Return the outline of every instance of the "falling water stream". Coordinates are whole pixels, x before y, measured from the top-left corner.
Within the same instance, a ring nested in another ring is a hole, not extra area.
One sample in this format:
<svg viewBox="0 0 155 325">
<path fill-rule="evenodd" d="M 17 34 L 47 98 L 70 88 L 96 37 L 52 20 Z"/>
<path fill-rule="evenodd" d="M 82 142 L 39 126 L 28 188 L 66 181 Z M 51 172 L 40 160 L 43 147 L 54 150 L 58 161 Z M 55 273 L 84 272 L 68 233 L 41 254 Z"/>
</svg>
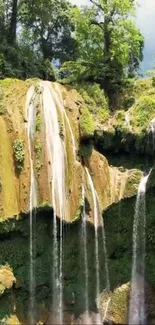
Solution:
<svg viewBox="0 0 155 325">
<path fill-rule="evenodd" d="M 89 311 L 89 304 L 88 281 L 88 261 L 87 244 L 87 219 L 85 203 L 85 189 L 83 184 L 82 191 L 82 197 L 83 205 L 82 222 L 82 235 L 84 251 L 84 263 L 85 281 L 85 310 L 87 314 Z"/>
<path fill-rule="evenodd" d="M 98 300 L 100 293 L 100 276 L 99 271 L 100 267 L 99 262 L 99 246 L 98 231 L 98 227 L 100 226 L 102 230 L 103 250 L 103 252 L 105 260 L 105 268 L 106 286 L 106 290 L 109 291 L 110 289 L 109 273 L 107 256 L 106 243 L 106 238 L 105 233 L 104 226 L 100 210 L 98 197 L 91 177 L 89 172 L 87 168 L 85 167 L 86 172 L 88 179 L 89 184 L 91 191 L 93 200 L 94 212 L 94 216 L 95 236 L 95 253 L 96 273 L 96 297 Z M 102 321 L 99 312 L 96 316 L 96 318 L 97 324 L 101 324 L 105 319 L 107 314 L 110 301 L 111 300 L 108 300 L 106 310 Z"/>
<path fill-rule="evenodd" d="M 52 197 L 52 202 L 54 213 L 53 235 L 54 239 L 53 246 L 53 308 L 54 312 L 57 311 L 56 320 L 57 323 L 62 324 L 63 322 L 63 289 L 62 272 L 63 236 L 63 227 L 62 223 L 65 215 L 65 152 L 63 142 L 60 136 L 60 129 L 58 120 L 58 116 L 55 98 L 53 95 L 53 90 L 49 82 L 42 82 L 41 85 L 43 88 L 43 106 L 45 123 L 46 133 L 46 141 L 47 145 L 50 164 L 50 174 L 52 178 L 52 187 L 51 191 Z M 57 224 L 57 220 L 56 216 L 59 216 L 60 220 L 60 244 L 58 250 L 58 241 L 57 237 L 58 233 Z"/>
<path fill-rule="evenodd" d="M 144 289 L 145 285 L 144 284 L 145 262 L 145 237 L 146 215 L 145 199 L 146 187 L 147 183 L 150 173 L 148 175 L 143 177 L 139 185 L 136 203 L 135 210 L 133 230 L 133 261 L 132 268 L 131 291 L 130 295 L 129 318 L 129 325 L 135 324 L 144 325 L 145 323 L 145 302 L 144 298 L 145 296 Z"/>
<path fill-rule="evenodd" d="M 55 87 L 54 87 L 56 91 L 57 92 L 55 97 L 56 99 L 57 104 L 58 104 L 61 109 L 63 113 L 69 129 L 71 137 L 72 149 L 73 147 L 74 161 L 76 158 L 76 149 L 75 140 L 72 129 L 70 123 L 69 119 L 66 113 L 64 106 L 62 95 L 58 84 L 55 84 Z"/>
<path fill-rule="evenodd" d="M 26 114 L 28 122 L 28 126 L 27 130 L 28 136 L 28 143 L 30 162 L 30 198 L 29 202 L 30 220 L 30 283 L 30 304 L 29 309 L 30 317 L 29 322 L 30 320 L 30 324 L 34 324 L 35 320 L 35 257 L 34 238 L 35 234 L 34 230 L 35 226 L 35 219 L 33 214 L 33 210 L 37 205 L 37 201 L 36 182 L 34 174 L 33 159 L 33 153 L 32 155 L 34 142 L 35 132 L 36 111 L 35 100 L 35 95 L 34 86 L 30 87 L 27 94 L 26 103 Z"/>
<path fill-rule="evenodd" d="M 94 218 L 95 236 L 95 253 L 96 271 L 96 297 L 99 297 L 100 291 L 100 285 L 99 268 L 99 251 L 98 234 L 99 218 L 98 211 L 98 207 L 97 209 L 98 204 L 97 200 L 96 193 L 93 183 L 92 179 L 89 172 L 87 168 L 85 168 L 87 175 L 91 191 L 93 200 L 94 214 Z"/>
</svg>

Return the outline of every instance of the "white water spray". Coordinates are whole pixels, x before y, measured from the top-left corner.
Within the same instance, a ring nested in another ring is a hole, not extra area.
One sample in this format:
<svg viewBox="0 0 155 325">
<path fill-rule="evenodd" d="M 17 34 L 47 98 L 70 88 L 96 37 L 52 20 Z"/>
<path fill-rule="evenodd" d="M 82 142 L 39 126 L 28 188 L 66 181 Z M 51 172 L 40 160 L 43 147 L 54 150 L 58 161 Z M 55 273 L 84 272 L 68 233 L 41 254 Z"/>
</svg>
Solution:
<svg viewBox="0 0 155 325">
<path fill-rule="evenodd" d="M 134 219 L 133 232 L 133 263 L 132 268 L 131 291 L 130 295 L 129 318 L 129 325 L 137 324 L 141 325 L 145 325 L 145 291 L 144 293 L 145 287 L 144 279 L 145 267 L 145 237 L 146 215 L 145 199 L 146 187 L 147 183 L 150 173 L 148 175 L 142 178 L 139 185 L 137 198 L 136 202 Z"/>
<path fill-rule="evenodd" d="M 51 190 L 52 198 L 52 203 L 54 211 L 54 217 L 53 234 L 54 238 L 53 249 L 53 310 L 57 312 L 56 318 L 58 323 L 61 324 L 63 323 L 63 281 L 62 276 L 63 242 L 63 228 L 62 224 L 65 214 L 65 152 L 63 142 L 60 136 L 60 131 L 58 119 L 57 109 L 54 95 L 53 94 L 53 90 L 49 82 L 41 82 L 41 86 L 43 87 L 43 103 L 44 115 L 46 131 L 46 141 L 47 145 L 50 164 L 50 172 L 52 179 L 52 192 Z M 57 225 L 57 220 L 56 216 L 59 216 L 60 220 L 60 249 L 58 253 L 58 243 L 57 236 L 58 232 Z"/>
<path fill-rule="evenodd" d="M 34 142 L 35 132 L 36 111 L 35 102 L 34 104 L 35 98 L 35 93 L 34 88 L 33 86 L 29 88 L 26 99 L 26 114 L 28 122 L 28 126 L 27 130 L 28 136 L 28 143 L 30 162 L 30 198 L 29 202 L 30 220 L 30 282 L 29 280 L 30 286 L 30 304 L 29 308 L 30 318 L 30 324 L 34 324 L 35 320 L 34 321 L 35 315 L 35 285 L 36 287 L 35 278 L 35 250 L 33 242 L 34 240 L 35 222 L 33 214 L 33 210 L 37 205 L 37 199 L 36 182 L 34 174 L 33 159 L 33 154 L 32 156 Z"/>
</svg>

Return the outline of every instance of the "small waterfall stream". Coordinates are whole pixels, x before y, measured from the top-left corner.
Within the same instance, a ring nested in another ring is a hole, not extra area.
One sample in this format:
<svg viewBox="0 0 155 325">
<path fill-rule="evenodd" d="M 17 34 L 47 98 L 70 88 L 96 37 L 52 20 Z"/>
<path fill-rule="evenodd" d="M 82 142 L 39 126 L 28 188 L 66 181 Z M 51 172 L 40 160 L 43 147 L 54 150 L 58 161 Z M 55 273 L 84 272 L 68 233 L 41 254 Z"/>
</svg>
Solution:
<svg viewBox="0 0 155 325">
<path fill-rule="evenodd" d="M 62 277 L 63 241 L 63 227 L 62 223 L 64 219 L 65 213 L 65 152 L 63 142 L 60 136 L 60 128 L 59 126 L 57 109 L 55 99 L 52 92 L 51 84 L 48 82 L 42 82 L 41 85 L 43 88 L 43 106 L 45 123 L 46 133 L 46 141 L 47 145 L 50 164 L 50 173 L 52 180 L 52 187 L 51 191 L 52 197 L 52 202 L 54 213 L 53 238 L 54 236 L 53 249 L 53 310 L 57 312 L 56 319 L 56 323 L 63 324 L 63 284 Z M 58 249 L 58 241 L 57 237 L 58 233 L 57 224 L 57 214 L 60 218 L 60 239 L 59 252 Z"/>
<path fill-rule="evenodd" d="M 108 291 L 110 290 L 110 286 L 109 273 L 107 256 L 106 243 L 106 239 L 103 221 L 99 205 L 99 200 L 91 177 L 89 172 L 87 168 L 85 167 L 86 172 L 88 179 L 89 184 L 91 191 L 93 200 L 94 212 L 94 216 L 95 236 L 95 252 L 96 272 L 96 294 L 97 302 L 100 294 L 100 274 L 99 255 L 99 247 L 98 228 L 100 225 L 102 232 L 102 234 L 103 252 L 105 260 L 105 270 L 106 286 L 106 290 Z M 96 320 L 97 324 L 102 324 L 102 323 L 106 318 L 110 301 L 110 298 L 107 303 L 107 305 L 105 313 L 103 317 L 102 321 L 99 312 L 96 316 Z"/>
<path fill-rule="evenodd" d="M 70 122 L 65 110 L 62 96 L 60 89 L 58 84 L 55 84 L 55 87 L 54 87 L 56 91 L 55 98 L 57 103 L 60 108 L 61 106 L 61 109 L 63 113 L 69 129 L 71 137 L 72 149 L 73 147 L 74 160 L 76 160 L 76 148 L 74 135 L 71 127 Z"/>
<path fill-rule="evenodd" d="M 135 324 L 144 325 L 145 323 L 145 291 L 144 293 L 145 287 L 144 279 L 145 267 L 145 234 L 146 218 L 145 195 L 147 182 L 149 177 L 150 173 L 148 175 L 143 177 L 139 185 L 136 203 L 135 210 L 133 230 L 133 261 L 132 268 L 131 291 L 130 295 L 129 318 L 129 325 Z"/>
<path fill-rule="evenodd" d="M 99 218 L 98 209 L 98 205 L 95 188 L 94 187 L 92 179 L 89 172 L 87 168 L 85 168 L 87 174 L 88 180 L 92 195 L 93 201 L 94 213 L 94 217 L 95 235 L 95 253 L 96 271 L 96 297 L 99 297 L 100 291 L 100 285 L 99 268 L 99 251 L 98 234 Z"/>
<path fill-rule="evenodd" d="M 88 315 L 89 309 L 89 296 L 88 279 L 88 261 L 87 244 L 87 219 L 85 203 L 85 189 L 83 184 L 82 191 L 82 198 L 83 204 L 82 221 L 82 236 L 84 251 L 84 263 L 85 281 L 85 310 Z"/>
<path fill-rule="evenodd" d="M 34 245 L 35 227 L 35 217 L 33 214 L 33 210 L 37 205 L 37 199 L 36 182 L 34 174 L 33 159 L 33 149 L 35 133 L 36 108 L 35 105 L 35 97 L 34 86 L 30 87 L 27 94 L 26 103 L 26 112 L 28 123 L 27 134 L 28 132 L 28 143 L 30 162 L 30 198 L 29 202 L 30 220 L 30 290 L 30 304 L 29 309 L 30 317 L 29 322 L 30 320 L 30 324 L 34 324 L 35 320 L 35 284 L 36 286 L 35 279 L 35 249 Z"/>
</svg>

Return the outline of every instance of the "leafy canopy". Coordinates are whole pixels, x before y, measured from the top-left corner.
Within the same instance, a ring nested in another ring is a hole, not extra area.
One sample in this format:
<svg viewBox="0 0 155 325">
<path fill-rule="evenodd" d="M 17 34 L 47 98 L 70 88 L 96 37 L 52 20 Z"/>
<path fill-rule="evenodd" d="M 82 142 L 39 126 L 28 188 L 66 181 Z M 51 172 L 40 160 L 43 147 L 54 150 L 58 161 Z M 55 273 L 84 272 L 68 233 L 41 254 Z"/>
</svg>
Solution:
<svg viewBox="0 0 155 325">
<path fill-rule="evenodd" d="M 78 79 L 80 81 L 83 79 L 100 83 L 107 93 L 108 97 L 121 86 L 125 78 L 134 76 L 139 67 L 139 64 L 143 57 L 142 53 L 143 47 L 143 37 L 131 17 L 135 12 L 135 2 L 130 0 L 90 0 L 93 5 L 92 7 L 76 8 L 72 9 L 71 15 L 75 28 L 74 36 L 78 44 L 78 57 L 76 61 L 68 63 L 65 63 L 62 70 L 66 76 L 70 75 L 70 80 Z"/>
</svg>

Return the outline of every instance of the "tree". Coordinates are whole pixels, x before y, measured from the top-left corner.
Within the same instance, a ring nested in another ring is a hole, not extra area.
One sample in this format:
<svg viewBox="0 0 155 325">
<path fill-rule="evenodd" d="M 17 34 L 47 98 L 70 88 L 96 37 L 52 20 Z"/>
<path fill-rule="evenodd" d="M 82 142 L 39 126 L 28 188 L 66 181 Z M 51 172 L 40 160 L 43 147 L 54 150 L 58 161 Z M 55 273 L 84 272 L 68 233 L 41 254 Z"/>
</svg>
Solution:
<svg viewBox="0 0 155 325">
<path fill-rule="evenodd" d="M 26 0 L 21 0 L 20 13 L 20 20 L 25 30 L 29 30 L 29 38 L 31 45 L 37 47 L 42 54 L 44 59 L 52 60 L 53 58 L 58 59 L 62 62 L 66 59 L 70 58 L 74 59 L 75 54 L 76 42 L 72 37 L 73 24 L 72 23 L 69 16 L 71 5 L 68 1 L 64 0 Z"/>
<path fill-rule="evenodd" d="M 17 29 L 17 25 L 18 9 L 18 0 L 12 0 L 11 8 L 11 12 L 10 23 L 8 33 L 8 40 L 9 44 L 13 44 L 16 43 L 16 37 Z"/>
<path fill-rule="evenodd" d="M 114 97 L 114 94 L 118 92 L 124 81 L 129 76 L 133 76 L 136 72 L 143 57 L 142 53 L 144 40 L 133 20 L 129 18 L 135 13 L 135 7 L 134 0 L 90 0 L 93 5 L 92 8 L 82 8 L 81 10 L 76 8 L 72 11 L 72 19 L 75 25 L 75 37 L 78 43 L 78 61 L 70 63 L 72 67 L 71 72 L 74 70 L 79 79 L 84 77 L 86 79 L 98 82 L 105 90 L 110 100 Z M 65 65 L 62 70 L 69 71 L 69 63 Z"/>
</svg>

